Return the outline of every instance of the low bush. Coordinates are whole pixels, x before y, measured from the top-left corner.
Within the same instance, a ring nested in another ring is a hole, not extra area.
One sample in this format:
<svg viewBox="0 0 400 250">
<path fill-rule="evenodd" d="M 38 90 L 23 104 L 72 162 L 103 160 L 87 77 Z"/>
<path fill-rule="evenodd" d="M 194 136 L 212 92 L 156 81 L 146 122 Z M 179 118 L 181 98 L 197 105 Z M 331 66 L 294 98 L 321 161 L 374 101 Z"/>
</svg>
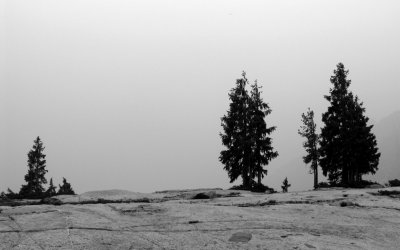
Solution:
<svg viewBox="0 0 400 250">
<path fill-rule="evenodd" d="M 253 183 L 252 187 L 250 189 L 248 188 L 243 187 L 243 185 L 236 185 L 228 189 L 233 190 L 244 190 L 253 192 L 264 193 L 266 192 L 271 193 L 276 193 L 276 191 L 274 189 L 267 186 L 263 184 Z"/>
<path fill-rule="evenodd" d="M 373 181 L 367 180 L 361 180 L 361 181 L 349 184 L 335 183 L 320 182 L 318 185 L 318 188 L 326 188 L 335 187 L 354 188 L 365 188 L 371 185 L 381 185 L 378 183 Z"/>
<path fill-rule="evenodd" d="M 321 182 L 318 184 L 318 188 L 328 188 L 332 186 L 328 183 L 326 182 Z"/>
<path fill-rule="evenodd" d="M 349 201 L 344 201 L 340 202 L 340 204 L 341 207 L 354 206 L 359 206 L 359 204 Z"/>
<path fill-rule="evenodd" d="M 392 179 L 394 180 L 389 180 L 388 183 L 390 187 L 399 187 L 400 185 L 400 180 L 396 179 Z"/>
<path fill-rule="evenodd" d="M 400 191 L 394 190 L 379 190 L 378 193 L 379 195 L 392 196 L 396 196 L 400 195 Z"/>
</svg>

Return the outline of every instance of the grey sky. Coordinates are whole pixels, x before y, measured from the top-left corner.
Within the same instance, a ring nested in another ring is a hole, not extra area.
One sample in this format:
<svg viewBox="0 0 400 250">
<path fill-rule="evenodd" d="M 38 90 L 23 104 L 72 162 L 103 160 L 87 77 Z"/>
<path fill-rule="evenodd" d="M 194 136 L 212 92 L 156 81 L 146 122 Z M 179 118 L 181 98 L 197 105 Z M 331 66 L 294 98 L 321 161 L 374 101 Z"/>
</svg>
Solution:
<svg viewBox="0 0 400 250">
<path fill-rule="evenodd" d="M 400 109 L 398 72 L 400 72 L 400 3 L 396 1 L 181 1 L 8 1 L 0 0 L 0 77 L 1 82 L 0 163 L 0 191 L 8 187 L 18 191 L 27 170 L 26 155 L 38 135 L 43 139 L 48 163 L 48 178 L 53 177 L 60 184 L 62 176 L 66 177 L 78 192 L 99 189 L 118 188 L 146 192 L 163 189 L 232 186 L 218 159 L 222 146 L 218 135 L 221 130 L 220 119 L 229 107 L 228 93 L 244 69 L 251 82 L 257 79 L 263 87 L 263 99 L 270 104 L 273 111 L 266 124 L 278 126 L 273 136 L 273 144 L 281 155 L 267 167 L 269 174 L 263 183 L 278 188 L 286 175 L 294 189 L 312 188 L 312 178 L 300 158 L 303 152 L 297 130 L 300 125 L 300 115 L 309 107 L 315 110 L 318 120 L 328 105 L 322 96 L 328 93 L 330 86 L 329 79 L 337 63 L 342 62 L 350 70 L 351 88 L 365 104 L 369 117 L 374 121 L 378 121 L 392 112 Z"/>
</svg>

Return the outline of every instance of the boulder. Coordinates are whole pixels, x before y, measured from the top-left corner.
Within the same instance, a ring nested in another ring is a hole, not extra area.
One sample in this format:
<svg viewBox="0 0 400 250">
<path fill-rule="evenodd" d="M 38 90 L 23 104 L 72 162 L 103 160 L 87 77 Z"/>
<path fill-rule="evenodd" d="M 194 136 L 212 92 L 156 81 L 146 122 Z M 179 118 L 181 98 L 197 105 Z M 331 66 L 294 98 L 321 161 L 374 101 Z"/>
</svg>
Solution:
<svg viewBox="0 0 400 250">
<path fill-rule="evenodd" d="M 252 238 L 252 234 L 244 232 L 238 232 L 236 233 L 235 233 L 230 237 L 229 241 L 234 242 L 247 242 L 251 240 Z"/>
<path fill-rule="evenodd" d="M 191 198 L 194 199 L 211 199 L 217 197 L 217 195 L 215 191 L 210 191 L 208 192 L 201 192 L 196 194 Z"/>
</svg>

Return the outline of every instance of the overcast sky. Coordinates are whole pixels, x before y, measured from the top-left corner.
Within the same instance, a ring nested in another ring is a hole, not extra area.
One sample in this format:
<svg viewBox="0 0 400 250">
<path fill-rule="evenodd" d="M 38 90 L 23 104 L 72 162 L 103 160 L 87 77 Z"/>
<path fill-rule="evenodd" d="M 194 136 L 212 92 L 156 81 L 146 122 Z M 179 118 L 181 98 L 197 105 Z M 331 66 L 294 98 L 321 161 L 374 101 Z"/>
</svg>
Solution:
<svg viewBox="0 0 400 250">
<path fill-rule="evenodd" d="M 281 155 L 266 168 L 270 171 L 263 183 L 278 189 L 286 175 L 294 190 L 308 189 L 312 187 L 312 176 L 302 161 L 302 139 L 297 135 L 301 114 L 309 107 L 315 110 L 319 126 L 322 112 L 328 107 L 323 97 L 331 86 L 329 80 L 338 62 L 342 62 L 350 71 L 351 89 L 363 102 L 373 123 L 400 109 L 399 93 L 400 51 L 400 1 L 297 1 L 187 1 L 108 1 L 0 0 L 0 191 L 9 187 L 18 192 L 27 169 L 27 155 L 37 135 L 41 137 L 46 147 L 48 178 L 52 177 L 58 185 L 65 176 L 77 192 L 115 188 L 143 192 L 180 188 L 217 187 L 227 188 L 232 185 L 218 158 L 222 145 L 219 137 L 221 116 L 225 114 L 229 106 L 228 93 L 244 69 L 251 83 L 256 79 L 263 87 L 263 97 L 274 111 L 266 120 L 268 125 L 276 125 L 277 129 L 273 136 L 273 145 Z"/>
</svg>

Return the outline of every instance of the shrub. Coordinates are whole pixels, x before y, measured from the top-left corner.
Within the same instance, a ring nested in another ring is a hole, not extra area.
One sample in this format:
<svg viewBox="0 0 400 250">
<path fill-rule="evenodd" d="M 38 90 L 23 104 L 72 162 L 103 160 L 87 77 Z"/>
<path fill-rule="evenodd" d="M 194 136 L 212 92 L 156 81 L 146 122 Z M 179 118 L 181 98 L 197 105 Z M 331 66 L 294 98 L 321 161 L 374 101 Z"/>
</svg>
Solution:
<svg viewBox="0 0 400 250">
<path fill-rule="evenodd" d="M 396 196 L 400 195 L 400 191 L 394 190 L 379 190 L 378 193 L 379 195 L 392 196 Z"/>
<path fill-rule="evenodd" d="M 23 197 L 17 193 L 15 193 L 9 188 L 8 187 L 7 192 L 5 195 L 8 199 L 20 199 L 25 198 Z"/>
<path fill-rule="evenodd" d="M 59 189 L 57 195 L 74 195 L 75 193 L 71 186 L 71 184 L 67 182 L 67 181 L 63 176 L 63 185 L 59 185 Z"/>
<path fill-rule="evenodd" d="M 256 192 L 264 193 L 267 192 L 272 193 L 276 193 L 276 192 L 273 188 L 269 188 L 269 187 L 264 185 L 261 183 L 259 184 L 257 183 L 253 185 L 251 190 L 249 191 Z"/>
<path fill-rule="evenodd" d="M 390 187 L 396 187 L 400 186 L 400 180 L 396 179 L 392 180 L 389 180 L 388 182 Z"/>
<path fill-rule="evenodd" d="M 321 182 L 318 184 L 318 188 L 328 188 L 332 186 L 328 183 L 326 182 Z"/>
<path fill-rule="evenodd" d="M 253 183 L 251 189 L 249 189 L 242 186 L 244 185 L 237 185 L 233 186 L 228 190 L 244 190 L 253 192 L 264 193 L 266 192 L 271 193 L 276 193 L 276 191 L 274 189 L 267 186 L 263 184 Z"/>
<path fill-rule="evenodd" d="M 340 204 L 341 207 L 354 206 L 359 206 L 359 204 L 349 201 L 344 201 L 340 202 Z"/>
<path fill-rule="evenodd" d="M 50 197 L 46 197 L 48 198 L 43 198 L 41 201 L 42 204 L 46 204 L 58 206 L 58 205 L 62 205 L 62 203 L 59 199 Z"/>
</svg>

